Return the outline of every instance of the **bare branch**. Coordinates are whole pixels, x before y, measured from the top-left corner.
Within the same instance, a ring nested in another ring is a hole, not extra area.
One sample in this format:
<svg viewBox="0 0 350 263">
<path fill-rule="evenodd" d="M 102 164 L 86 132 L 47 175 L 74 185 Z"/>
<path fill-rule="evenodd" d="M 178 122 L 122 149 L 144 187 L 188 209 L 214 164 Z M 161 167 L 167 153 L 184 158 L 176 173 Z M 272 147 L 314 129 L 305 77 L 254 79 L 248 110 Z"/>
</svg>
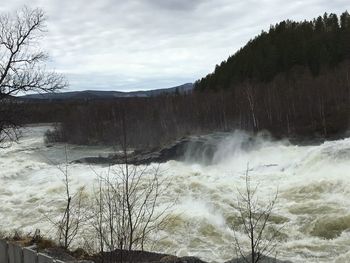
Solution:
<svg viewBox="0 0 350 263">
<path fill-rule="evenodd" d="M 45 31 L 45 13 L 40 9 L 32 9 L 25 7 L 14 14 L 6 14 L 0 15 L 0 105 L 5 105 L 9 106 L 9 98 L 14 95 L 30 92 L 53 92 L 61 89 L 67 86 L 68 84 L 62 75 L 56 73 L 45 69 L 44 64 L 48 57 L 46 53 L 40 50 L 37 42 L 41 37 Z M 6 139 L 12 141 L 17 140 L 16 131 L 20 123 L 17 115 L 11 113 L 16 111 L 15 106 L 9 110 L 7 115 L 1 115 L 4 120 L 0 124 L 0 143 Z"/>
</svg>

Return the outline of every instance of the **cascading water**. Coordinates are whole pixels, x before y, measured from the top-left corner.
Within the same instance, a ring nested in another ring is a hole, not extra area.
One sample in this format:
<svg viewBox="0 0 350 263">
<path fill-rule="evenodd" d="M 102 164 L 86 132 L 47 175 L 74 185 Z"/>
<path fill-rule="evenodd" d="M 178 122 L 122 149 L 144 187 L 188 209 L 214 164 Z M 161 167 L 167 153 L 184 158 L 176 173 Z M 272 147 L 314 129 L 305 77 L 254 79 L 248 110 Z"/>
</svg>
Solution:
<svg viewBox="0 0 350 263">
<path fill-rule="evenodd" d="M 235 208 L 237 193 L 237 189 L 244 187 L 247 163 L 252 181 L 259 184 L 258 194 L 260 202 L 269 202 L 278 188 L 279 195 L 278 202 L 270 223 L 276 226 L 284 225 L 280 233 L 282 240 L 277 246 L 278 258 L 290 260 L 294 262 L 347 262 L 350 255 L 350 138 L 334 141 L 329 141 L 319 145 L 307 146 L 296 146 L 284 141 L 272 141 L 265 135 L 252 136 L 238 131 L 231 134 L 217 134 L 200 137 L 201 143 L 195 142 L 188 144 L 182 161 L 169 161 L 161 165 L 162 175 L 170 179 L 162 206 L 171 200 L 177 200 L 170 212 L 171 223 L 154 237 L 158 241 L 153 250 L 180 255 L 192 255 L 208 261 L 222 262 L 234 258 L 234 234 L 230 227 L 234 222 L 237 212 Z M 49 235 L 52 228 L 45 215 L 58 215 L 63 206 L 64 190 L 62 176 L 54 163 L 61 164 L 65 161 L 65 145 L 46 147 L 43 142 L 43 134 L 48 127 L 38 126 L 24 129 L 22 140 L 8 148 L 0 149 L 0 231 L 12 231 L 20 228 L 24 233 L 32 232 L 37 228 Z M 87 193 L 92 194 L 96 176 L 94 172 L 101 173 L 106 172 L 107 166 L 72 164 L 68 167 L 74 189 L 85 186 Z M 70 161 L 87 156 L 107 155 L 112 152 L 112 148 L 74 146 L 67 146 Z M 244 240 L 243 233 L 236 234 Z"/>
</svg>

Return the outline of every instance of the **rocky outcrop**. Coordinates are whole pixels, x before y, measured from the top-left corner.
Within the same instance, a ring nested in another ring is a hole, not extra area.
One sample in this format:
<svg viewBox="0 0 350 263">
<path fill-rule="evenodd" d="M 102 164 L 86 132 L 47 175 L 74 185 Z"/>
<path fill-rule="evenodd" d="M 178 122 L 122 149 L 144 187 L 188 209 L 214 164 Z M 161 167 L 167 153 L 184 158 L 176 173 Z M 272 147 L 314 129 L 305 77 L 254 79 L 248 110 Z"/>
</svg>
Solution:
<svg viewBox="0 0 350 263">
<path fill-rule="evenodd" d="M 187 147 L 190 142 L 190 139 L 184 138 L 173 143 L 161 149 L 143 150 L 137 150 L 132 152 L 128 154 L 127 159 L 129 164 L 140 165 L 144 164 L 157 163 L 162 163 L 166 162 L 170 160 L 179 160 L 183 158 Z M 100 164 L 121 164 L 125 163 L 125 155 L 122 153 L 116 153 L 118 154 L 113 154 L 106 157 L 86 157 L 73 161 L 75 163 Z"/>
<path fill-rule="evenodd" d="M 191 161 L 195 161 L 203 163 L 210 163 L 212 160 L 218 144 L 215 136 L 211 135 L 201 136 L 186 137 L 178 140 L 160 149 L 144 150 L 137 150 L 128 154 L 128 163 L 131 164 L 138 165 L 154 163 L 163 163 L 172 160 L 185 160 L 190 159 Z M 121 152 L 116 154 L 112 154 L 106 157 L 85 157 L 74 161 L 74 163 L 101 164 L 121 164 L 125 163 L 125 156 Z"/>
</svg>

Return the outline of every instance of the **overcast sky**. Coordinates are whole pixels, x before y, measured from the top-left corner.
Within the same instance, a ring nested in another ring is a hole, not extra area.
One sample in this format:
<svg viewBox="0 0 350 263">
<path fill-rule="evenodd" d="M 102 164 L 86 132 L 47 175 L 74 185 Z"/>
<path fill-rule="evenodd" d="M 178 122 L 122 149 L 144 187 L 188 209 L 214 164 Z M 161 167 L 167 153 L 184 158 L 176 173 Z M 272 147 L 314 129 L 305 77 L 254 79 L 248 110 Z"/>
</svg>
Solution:
<svg viewBox="0 0 350 263">
<path fill-rule="evenodd" d="M 326 12 L 339 14 L 347 9 L 350 11 L 350 0 L 344 0 L 211 0 L 48 0 L 1 0 L 0 12 L 11 12 L 25 5 L 29 7 L 39 7 L 46 11 L 48 32 L 42 42 L 42 46 L 51 56 L 50 66 L 65 74 L 70 84 L 69 90 L 97 89 L 104 90 L 131 90 L 164 88 L 194 81 L 212 71 L 216 65 L 243 46 L 248 40 L 273 24 L 285 19 L 301 20 L 310 19 Z"/>
</svg>

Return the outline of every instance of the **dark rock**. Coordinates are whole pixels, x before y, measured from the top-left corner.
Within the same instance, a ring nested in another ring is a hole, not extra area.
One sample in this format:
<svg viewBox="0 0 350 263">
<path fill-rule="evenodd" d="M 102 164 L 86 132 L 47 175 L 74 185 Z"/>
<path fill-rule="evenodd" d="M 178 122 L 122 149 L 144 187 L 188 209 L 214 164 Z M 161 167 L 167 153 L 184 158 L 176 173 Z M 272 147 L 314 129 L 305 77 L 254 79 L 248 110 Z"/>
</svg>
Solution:
<svg viewBox="0 0 350 263">
<path fill-rule="evenodd" d="M 140 165 L 154 163 L 163 163 L 172 160 L 184 160 L 190 157 L 193 160 L 206 163 L 210 163 L 217 148 L 216 143 L 204 136 L 198 136 L 196 137 L 190 137 L 181 139 L 160 149 L 144 150 L 138 150 L 131 153 L 127 156 L 129 164 Z M 109 164 L 121 164 L 125 163 L 125 156 L 121 153 L 115 154 L 105 157 L 86 157 L 73 161 L 73 163 L 102 164 L 100 165 Z"/>
<path fill-rule="evenodd" d="M 73 163 L 78 163 L 95 164 L 113 164 L 113 158 L 109 157 L 86 157 L 73 161 Z"/>
<path fill-rule="evenodd" d="M 170 256 L 165 256 L 161 258 L 159 262 L 162 263 L 169 263 L 176 262 L 180 259 L 178 257 L 169 255 Z"/>
<path fill-rule="evenodd" d="M 285 261 L 279 260 L 275 258 L 269 257 L 263 257 L 260 261 L 259 259 L 259 263 L 293 263 L 290 261 Z M 233 259 L 226 262 L 224 263 L 244 263 L 248 262 L 246 260 L 242 258 L 237 258 L 239 259 Z M 248 255 L 247 260 L 251 259 L 250 258 Z"/>
<path fill-rule="evenodd" d="M 207 263 L 203 261 L 198 258 L 194 257 L 182 257 L 178 259 L 180 260 L 178 261 L 176 262 L 178 263 Z"/>
<path fill-rule="evenodd" d="M 189 143 L 189 139 L 183 139 L 176 142 L 161 149 L 145 150 L 138 150 L 128 154 L 127 158 L 129 164 L 140 165 L 154 163 L 162 163 L 166 162 L 170 160 L 178 160 L 184 156 L 185 149 L 187 144 Z M 125 158 L 124 154 L 120 153 L 121 154 L 116 154 L 105 157 L 86 157 L 73 161 L 73 163 L 102 164 L 100 165 L 109 164 L 121 164 L 125 163 Z"/>
<path fill-rule="evenodd" d="M 89 255 L 85 250 L 81 248 L 77 248 L 77 249 L 72 252 L 71 251 L 72 256 L 73 256 L 77 259 L 84 259 L 89 257 Z"/>
<path fill-rule="evenodd" d="M 110 252 L 106 252 L 94 256 L 93 261 L 97 262 L 98 263 L 103 262 L 103 263 L 134 262 L 141 262 L 145 263 L 158 262 L 163 258 L 170 256 L 171 255 L 150 252 L 142 251 L 134 251 L 121 250 L 117 249 L 117 250 Z"/>
<path fill-rule="evenodd" d="M 179 257 L 181 258 L 174 256 L 167 256 L 163 258 L 158 262 L 161 263 L 207 263 L 195 257 Z"/>
<path fill-rule="evenodd" d="M 129 262 L 150 263 L 207 263 L 195 257 L 178 257 L 171 255 L 151 252 L 141 251 L 126 251 L 116 250 L 112 252 L 106 252 L 102 254 L 96 255 L 93 260 L 98 263 L 102 262 L 107 263 Z"/>
</svg>

